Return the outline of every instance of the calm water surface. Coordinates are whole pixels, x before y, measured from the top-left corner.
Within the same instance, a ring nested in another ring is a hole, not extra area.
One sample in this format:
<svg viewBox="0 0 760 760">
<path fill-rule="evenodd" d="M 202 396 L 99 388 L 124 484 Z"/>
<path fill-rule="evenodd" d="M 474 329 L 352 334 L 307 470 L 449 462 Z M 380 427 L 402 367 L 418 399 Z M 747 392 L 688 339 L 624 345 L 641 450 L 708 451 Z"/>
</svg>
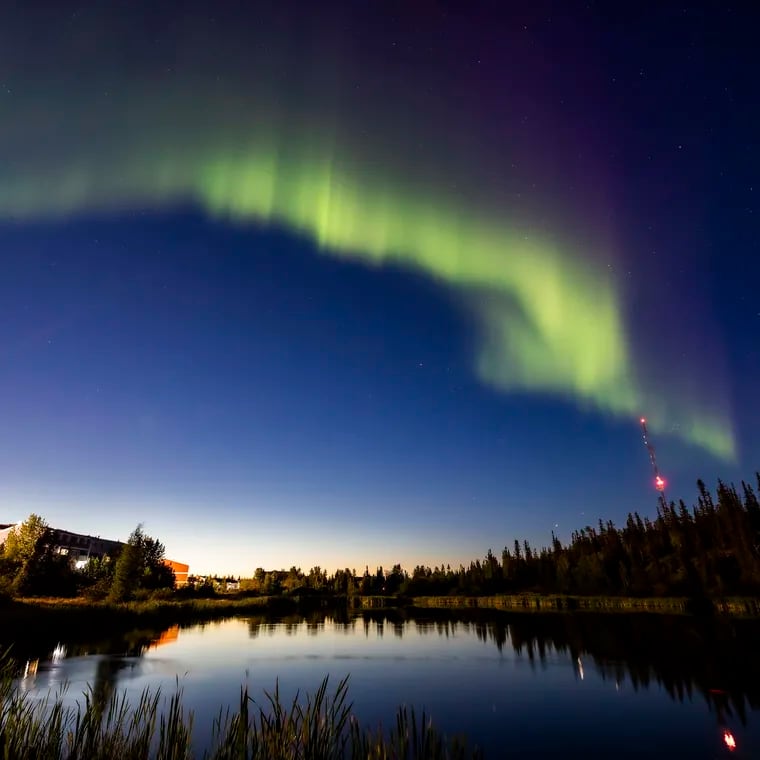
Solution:
<svg viewBox="0 0 760 760">
<path fill-rule="evenodd" d="M 382 612 L 351 617 L 319 614 L 281 619 L 243 618 L 161 631 L 138 631 L 107 641 L 60 641 L 58 649 L 41 651 L 38 672 L 21 680 L 22 687 L 35 697 L 67 687 L 67 700 L 76 700 L 89 683 L 97 690 L 125 689 L 135 697 L 146 685 L 173 692 L 179 679 L 186 707 L 195 711 L 195 747 L 207 745 L 212 721 L 222 705 L 236 705 L 244 682 L 257 700 L 278 683 L 282 695 L 289 699 L 299 690 L 314 691 L 327 674 L 334 685 L 348 674 L 354 714 L 369 725 L 390 725 L 400 704 L 412 705 L 449 734 L 464 733 L 490 757 L 589 757 L 760 758 L 757 625 L 704 626 L 693 621 L 652 616 L 517 615 L 494 618 L 425 616 L 421 613 Z M 726 730 L 737 740 L 733 753 L 725 744 Z"/>
</svg>

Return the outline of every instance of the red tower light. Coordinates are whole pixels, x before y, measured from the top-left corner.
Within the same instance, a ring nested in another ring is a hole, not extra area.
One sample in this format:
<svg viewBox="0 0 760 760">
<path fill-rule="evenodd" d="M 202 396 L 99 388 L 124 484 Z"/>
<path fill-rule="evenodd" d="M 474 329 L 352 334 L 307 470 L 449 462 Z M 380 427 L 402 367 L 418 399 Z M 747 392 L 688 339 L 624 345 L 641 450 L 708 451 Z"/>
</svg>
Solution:
<svg viewBox="0 0 760 760">
<path fill-rule="evenodd" d="M 665 498 L 664 492 L 667 484 L 665 479 L 661 476 L 657 464 L 654 447 L 649 440 L 646 417 L 642 416 L 640 420 L 642 431 L 643 441 L 647 449 L 652 467 L 655 476 L 654 483 L 656 490 L 660 492 L 663 503 Z"/>
</svg>

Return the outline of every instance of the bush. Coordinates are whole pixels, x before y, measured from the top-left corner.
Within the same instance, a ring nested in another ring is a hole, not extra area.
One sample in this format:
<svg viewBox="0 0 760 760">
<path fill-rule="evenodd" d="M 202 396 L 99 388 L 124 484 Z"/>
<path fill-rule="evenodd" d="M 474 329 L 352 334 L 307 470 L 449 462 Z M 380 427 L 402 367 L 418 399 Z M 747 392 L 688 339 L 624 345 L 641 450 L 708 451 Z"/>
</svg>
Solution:
<svg viewBox="0 0 760 760">
<path fill-rule="evenodd" d="M 175 598 L 175 593 L 173 590 L 164 588 L 165 589 L 157 589 L 150 592 L 148 598 L 153 601 L 167 601 L 171 600 Z"/>
<path fill-rule="evenodd" d="M 4 597 L 8 599 L 13 599 L 13 578 L 6 575 L 0 574 L 0 600 Z"/>
<path fill-rule="evenodd" d="M 184 599 L 208 599 L 217 597 L 217 593 L 212 582 L 207 580 L 202 583 L 190 584 L 178 588 L 175 593 L 175 598 Z"/>
<path fill-rule="evenodd" d="M 112 580 L 105 578 L 100 580 L 82 590 L 82 595 L 90 601 L 104 601 L 110 592 Z"/>
</svg>

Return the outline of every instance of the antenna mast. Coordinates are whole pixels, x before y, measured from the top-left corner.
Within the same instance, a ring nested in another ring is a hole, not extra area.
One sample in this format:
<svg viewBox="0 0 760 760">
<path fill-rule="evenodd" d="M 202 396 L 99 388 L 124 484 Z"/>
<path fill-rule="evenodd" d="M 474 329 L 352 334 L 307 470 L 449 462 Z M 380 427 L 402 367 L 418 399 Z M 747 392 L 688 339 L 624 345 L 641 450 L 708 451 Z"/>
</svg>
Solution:
<svg viewBox="0 0 760 760">
<path fill-rule="evenodd" d="M 657 464 L 654 446 L 650 442 L 648 434 L 646 418 L 642 417 L 640 421 L 642 429 L 643 441 L 647 449 L 654 474 L 654 484 L 656 489 L 660 494 L 662 505 L 666 507 L 665 491 L 666 481 L 661 475 Z"/>
</svg>

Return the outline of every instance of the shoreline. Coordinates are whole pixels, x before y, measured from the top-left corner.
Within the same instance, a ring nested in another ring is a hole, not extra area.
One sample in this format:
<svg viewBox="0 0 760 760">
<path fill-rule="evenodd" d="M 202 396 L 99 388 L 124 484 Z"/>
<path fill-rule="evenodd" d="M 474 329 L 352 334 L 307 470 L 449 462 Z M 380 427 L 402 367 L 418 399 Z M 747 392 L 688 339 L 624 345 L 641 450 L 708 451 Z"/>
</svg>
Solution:
<svg viewBox="0 0 760 760">
<path fill-rule="evenodd" d="M 98 622 L 117 621 L 122 624 L 177 623 L 212 620 L 251 613 L 289 613 L 346 607 L 348 611 L 400 608 L 450 610 L 473 610 L 535 613 L 563 613 L 586 612 L 618 614 L 630 613 L 673 614 L 697 617 L 707 615 L 760 618 L 760 597 L 732 597 L 696 600 L 685 597 L 621 597 L 522 593 L 484 596 L 429 596 L 407 597 L 377 596 L 296 596 L 230 597 L 148 600 L 119 603 L 95 602 L 82 597 L 68 598 L 30 597 L 11 600 L 0 605 L 0 615 L 4 624 L 29 622 L 43 617 L 52 622 L 54 617 L 62 622 L 68 618 L 80 619 L 86 616 Z"/>
<path fill-rule="evenodd" d="M 739 618 L 760 618 L 760 597 L 729 597 L 721 599 L 693 599 L 686 597 L 624 597 L 522 593 L 484 596 L 426 596 L 409 598 L 406 605 L 418 609 L 459 610 L 475 609 L 535 614 L 546 613 L 580 613 L 587 612 L 617 614 L 638 613 L 677 615 L 696 617 L 715 615 Z M 396 605 L 383 603 L 388 597 L 362 597 L 362 609 L 370 609 Z"/>
</svg>

